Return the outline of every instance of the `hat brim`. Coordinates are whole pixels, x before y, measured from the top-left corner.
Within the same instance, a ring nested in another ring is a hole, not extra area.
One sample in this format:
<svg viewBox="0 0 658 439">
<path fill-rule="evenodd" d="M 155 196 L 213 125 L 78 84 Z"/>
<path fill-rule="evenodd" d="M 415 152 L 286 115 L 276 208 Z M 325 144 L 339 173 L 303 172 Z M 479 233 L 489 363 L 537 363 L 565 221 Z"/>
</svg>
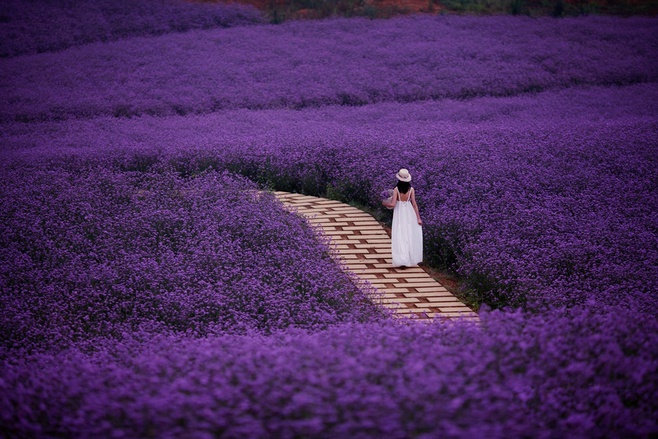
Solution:
<svg viewBox="0 0 658 439">
<path fill-rule="evenodd" d="M 402 177 L 398 174 L 396 174 L 397 179 L 404 182 L 409 182 L 411 181 L 411 177 L 410 175 L 405 178 Z"/>
</svg>

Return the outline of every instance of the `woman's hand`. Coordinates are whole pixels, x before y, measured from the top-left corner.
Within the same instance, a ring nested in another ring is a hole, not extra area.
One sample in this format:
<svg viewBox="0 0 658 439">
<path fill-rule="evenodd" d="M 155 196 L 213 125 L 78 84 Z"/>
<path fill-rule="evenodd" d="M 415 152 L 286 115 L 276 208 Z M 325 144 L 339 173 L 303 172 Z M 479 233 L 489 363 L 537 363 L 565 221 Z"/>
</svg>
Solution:
<svg viewBox="0 0 658 439">
<path fill-rule="evenodd" d="M 417 221 L 418 223 L 418 224 L 422 226 L 422 224 L 423 224 L 421 219 L 419 217 Z"/>
</svg>

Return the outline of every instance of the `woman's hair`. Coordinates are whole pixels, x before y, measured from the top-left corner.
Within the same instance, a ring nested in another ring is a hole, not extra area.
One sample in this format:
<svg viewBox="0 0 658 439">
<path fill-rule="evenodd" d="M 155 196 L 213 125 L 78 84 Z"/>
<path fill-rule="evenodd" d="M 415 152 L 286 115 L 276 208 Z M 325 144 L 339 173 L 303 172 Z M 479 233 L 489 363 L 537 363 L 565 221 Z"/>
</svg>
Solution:
<svg viewBox="0 0 658 439">
<path fill-rule="evenodd" d="M 411 186 L 410 182 L 404 182 L 399 180 L 397 184 L 397 188 L 400 193 L 406 194 L 409 190 L 411 187 Z"/>
</svg>

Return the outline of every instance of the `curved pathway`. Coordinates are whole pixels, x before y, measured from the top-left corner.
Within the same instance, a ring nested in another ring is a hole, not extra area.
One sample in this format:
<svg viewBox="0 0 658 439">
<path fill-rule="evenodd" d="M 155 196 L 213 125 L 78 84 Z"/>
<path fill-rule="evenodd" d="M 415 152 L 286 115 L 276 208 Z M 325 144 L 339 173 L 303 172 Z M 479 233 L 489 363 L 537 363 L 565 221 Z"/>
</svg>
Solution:
<svg viewBox="0 0 658 439">
<path fill-rule="evenodd" d="M 399 317 L 417 317 L 421 319 L 462 317 L 471 320 L 479 320 L 477 314 L 470 309 L 420 267 L 411 267 L 403 269 L 391 267 L 391 240 L 385 230 L 371 215 L 351 206 L 337 201 L 287 192 L 274 192 L 275 196 L 286 206 L 308 219 L 311 224 L 321 227 L 324 235 L 330 237 L 337 251 L 337 255 L 344 268 L 353 273 L 379 290 L 381 298 L 377 298 L 383 305 L 394 310 Z"/>
</svg>

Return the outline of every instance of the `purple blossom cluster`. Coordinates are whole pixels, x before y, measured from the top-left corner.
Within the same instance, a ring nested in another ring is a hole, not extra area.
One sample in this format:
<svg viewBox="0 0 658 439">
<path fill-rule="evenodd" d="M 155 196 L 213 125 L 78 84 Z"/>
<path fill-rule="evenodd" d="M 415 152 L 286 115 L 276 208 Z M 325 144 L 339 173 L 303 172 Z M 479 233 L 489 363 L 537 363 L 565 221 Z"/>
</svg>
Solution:
<svg viewBox="0 0 658 439">
<path fill-rule="evenodd" d="M 2 258 L 0 330 L 3 334 L 0 352 L 29 351 L 68 346 L 101 336 L 119 339 L 139 328 L 160 334 L 179 333 L 195 336 L 253 331 L 266 333 L 288 327 L 316 329 L 344 321 L 370 321 L 383 315 L 331 259 L 327 245 L 317 241 L 311 229 L 293 214 L 283 214 L 272 196 L 260 195 L 249 182 L 214 173 L 185 180 L 170 173 L 117 171 L 101 165 L 59 165 L 52 161 L 3 171 L 0 253 Z"/>
<path fill-rule="evenodd" d="M 145 40 L 139 38 L 86 45 L 59 53 L 0 60 L 0 94 L 6 98 L 0 109 L 0 121 L 30 121 L 113 116 L 202 114 L 224 109 L 304 108 L 331 105 L 361 105 L 389 101 L 403 102 L 449 98 L 465 99 L 480 96 L 508 96 L 576 85 L 619 85 L 657 81 L 658 69 L 654 50 L 658 42 L 654 19 L 595 17 L 562 20 L 509 17 L 437 17 L 429 16 L 377 21 L 362 19 L 292 22 L 277 26 L 251 26 L 163 35 Z"/>
<path fill-rule="evenodd" d="M 5 97 L 0 114 L 0 432 L 18 437 L 383 437 L 650 437 L 657 434 L 658 307 L 658 120 L 654 19 L 585 18 L 569 20 L 536 20 L 507 17 L 414 17 L 385 21 L 339 20 L 190 32 L 75 47 L 59 52 L 0 60 L 0 89 Z M 427 262 L 457 270 L 474 302 L 482 302 L 481 325 L 453 322 L 411 326 L 391 320 L 338 268 L 326 243 L 317 240 L 311 227 L 258 189 L 269 188 L 323 195 L 382 209 L 380 195 L 391 187 L 399 167 L 410 168 L 423 220 Z"/>
<path fill-rule="evenodd" d="M 260 14 L 255 8 L 235 3 L 193 3 L 181 0 L 4 0 L 0 4 L 0 59 L 22 55 L 57 51 L 71 47 L 99 41 L 111 41 L 138 36 L 149 36 L 200 29 L 238 26 L 262 22 Z"/>
<path fill-rule="evenodd" d="M 495 438 L 524 437 L 548 438 L 561 437 L 647 437 L 656 433 L 655 416 L 658 406 L 655 399 L 658 347 L 658 324 L 654 318 L 621 311 L 613 316 L 581 311 L 568 316 L 557 313 L 539 317 L 516 312 L 486 314 L 482 326 L 437 324 L 429 325 L 377 324 L 339 325 L 322 332 L 288 331 L 268 336 L 225 336 L 192 340 L 182 336 L 158 337 L 145 342 L 140 336 L 117 343 L 99 343 L 92 353 L 75 349 L 55 354 L 41 354 L 2 363 L 3 378 L 0 382 L 0 423 L 11 426 L 10 432 L 20 437 L 55 436 L 210 437 L 235 438 L 307 437 L 338 438 L 482 437 Z"/>
</svg>

